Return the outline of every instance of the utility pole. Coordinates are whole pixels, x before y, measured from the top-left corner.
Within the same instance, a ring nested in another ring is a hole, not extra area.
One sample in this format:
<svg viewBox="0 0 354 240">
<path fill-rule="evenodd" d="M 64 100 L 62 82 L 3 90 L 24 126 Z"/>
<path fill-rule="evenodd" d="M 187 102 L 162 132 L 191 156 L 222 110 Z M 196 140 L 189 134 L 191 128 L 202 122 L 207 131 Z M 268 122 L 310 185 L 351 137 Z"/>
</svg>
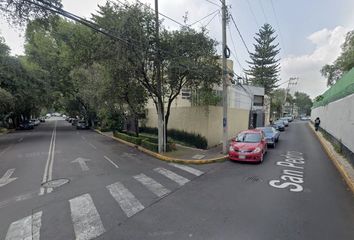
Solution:
<svg viewBox="0 0 354 240">
<path fill-rule="evenodd" d="M 155 0 L 155 10 L 156 40 L 156 57 L 155 64 L 156 70 L 157 92 L 157 105 L 158 123 L 158 152 L 161 153 L 165 151 L 165 145 L 164 143 L 165 139 L 164 134 L 165 136 L 164 125 L 164 100 L 162 95 L 161 78 L 160 61 L 160 57 L 159 30 L 159 21 L 158 4 L 158 0 Z"/>
<path fill-rule="evenodd" d="M 284 101 L 282 107 L 282 111 L 281 116 L 282 118 L 285 110 L 285 106 L 288 93 L 290 89 L 290 86 L 293 85 L 293 86 L 298 84 L 297 83 L 297 82 L 299 78 L 297 77 L 291 77 L 288 82 L 288 85 L 285 91 L 285 96 Z"/>
<path fill-rule="evenodd" d="M 225 0 L 221 0 L 222 4 L 222 57 L 222 67 L 223 89 L 223 152 L 225 155 L 228 151 L 228 123 L 227 119 L 228 111 L 228 94 L 227 73 L 227 58 L 226 53 L 227 55 L 226 36 L 226 28 L 227 14 L 227 10 Z"/>
</svg>

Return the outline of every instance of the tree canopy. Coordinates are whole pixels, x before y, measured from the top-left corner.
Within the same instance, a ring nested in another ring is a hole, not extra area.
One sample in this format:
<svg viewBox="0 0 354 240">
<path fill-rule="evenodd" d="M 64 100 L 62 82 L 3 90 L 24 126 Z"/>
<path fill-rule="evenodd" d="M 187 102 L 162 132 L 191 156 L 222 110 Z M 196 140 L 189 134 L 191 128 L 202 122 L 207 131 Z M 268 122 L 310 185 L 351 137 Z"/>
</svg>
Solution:
<svg viewBox="0 0 354 240">
<path fill-rule="evenodd" d="M 277 56 L 281 50 L 277 47 L 280 45 L 274 43 L 277 37 L 275 34 L 275 31 L 270 24 L 264 24 L 254 38 L 256 42 L 254 45 L 255 50 L 254 53 L 250 53 L 251 61 L 248 61 L 249 66 L 249 70 L 244 71 L 250 76 L 250 80 L 253 85 L 261 86 L 265 88 L 265 93 L 269 94 L 277 87 L 277 83 L 279 79 L 280 64 Z"/>
<path fill-rule="evenodd" d="M 343 75 L 345 73 L 351 70 L 354 66 L 354 31 L 351 31 L 347 33 L 344 44 L 342 46 L 342 51 L 339 57 L 335 60 L 333 64 L 328 64 L 322 67 L 321 72 L 322 75 L 327 78 L 327 86 L 330 86 L 336 83 Z"/>
</svg>

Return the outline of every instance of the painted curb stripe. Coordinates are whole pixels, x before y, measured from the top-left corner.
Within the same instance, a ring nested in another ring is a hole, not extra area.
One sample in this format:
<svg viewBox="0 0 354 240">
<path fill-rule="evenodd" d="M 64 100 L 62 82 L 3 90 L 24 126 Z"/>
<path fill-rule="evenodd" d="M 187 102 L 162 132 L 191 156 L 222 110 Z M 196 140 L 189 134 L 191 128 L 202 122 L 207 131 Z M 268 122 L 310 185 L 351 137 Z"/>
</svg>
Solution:
<svg viewBox="0 0 354 240">
<path fill-rule="evenodd" d="M 189 180 L 169 170 L 162 168 L 155 168 L 154 171 L 155 171 L 166 177 L 175 182 L 181 186 L 182 186 L 190 181 Z"/>
<path fill-rule="evenodd" d="M 144 174 L 141 174 L 134 176 L 134 180 L 135 179 L 145 186 L 148 189 L 157 196 L 160 197 L 162 197 L 170 193 L 170 190 L 169 190 L 159 183 L 153 179 L 149 177 Z"/>
<path fill-rule="evenodd" d="M 124 185 L 119 182 L 110 185 L 106 187 L 110 192 L 113 197 L 118 203 L 127 216 L 128 217 L 130 217 L 142 210 L 144 209 L 144 207 L 135 197 L 128 189 L 124 187 Z"/>
<path fill-rule="evenodd" d="M 105 232 L 104 228 L 99 215 L 91 197 L 89 194 L 85 194 L 78 197 L 69 200 L 70 204 L 71 214 L 75 232 L 76 240 L 88 240 L 93 239 L 99 236 Z"/>
</svg>

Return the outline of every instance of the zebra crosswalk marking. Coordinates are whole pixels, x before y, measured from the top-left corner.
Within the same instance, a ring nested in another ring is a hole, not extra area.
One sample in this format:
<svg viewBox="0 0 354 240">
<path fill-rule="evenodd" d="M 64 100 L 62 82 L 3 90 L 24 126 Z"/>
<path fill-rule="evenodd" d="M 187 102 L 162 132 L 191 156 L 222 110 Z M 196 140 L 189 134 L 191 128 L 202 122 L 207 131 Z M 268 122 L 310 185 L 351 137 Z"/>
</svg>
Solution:
<svg viewBox="0 0 354 240">
<path fill-rule="evenodd" d="M 148 189 L 157 196 L 160 197 L 162 197 L 170 193 L 170 190 L 169 190 L 159 183 L 153 179 L 149 177 L 144 174 L 141 174 L 134 176 L 134 180 L 135 179 L 145 186 Z"/>
<path fill-rule="evenodd" d="M 182 186 L 190 181 L 188 179 L 181 176 L 169 170 L 162 168 L 156 168 L 153 170 L 168 178 L 175 182 L 181 186 Z"/>
<path fill-rule="evenodd" d="M 172 163 L 169 164 L 169 165 L 183 170 L 192 174 L 196 176 L 200 176 L 205 173 L 197 169 L 184 165 Z"/>
<path fill-rule="evenodd" d="M 11 224 L 7 233 L 5 240 L 38 240 L 40 239 L 40 235 L 41 221 L 42 212 L 41 211 L 34 214 L 21 219 L 12 223 Z"/>
<path fill-rule="evenodd" d="M 127 216 L 128 217 L 130 217 L 142 210 L 144 209 L 144 207 L 128 189 L 124 187 L 124 185 L 119 182 L 110 185 L 106 187 L 110 192 L 113 197 L 118 203 Z"/>
<path fill-rule="evenodd" d="M 75 232 L 76 240 L 88 240 L 93 239 L 99 236 L 105 232 L 102 222 L 96 208 L 90 195 L 89 194 L 85 194 L 78 197 L 69 200 L 70 204 L 71 214 Z"/>
</svg>

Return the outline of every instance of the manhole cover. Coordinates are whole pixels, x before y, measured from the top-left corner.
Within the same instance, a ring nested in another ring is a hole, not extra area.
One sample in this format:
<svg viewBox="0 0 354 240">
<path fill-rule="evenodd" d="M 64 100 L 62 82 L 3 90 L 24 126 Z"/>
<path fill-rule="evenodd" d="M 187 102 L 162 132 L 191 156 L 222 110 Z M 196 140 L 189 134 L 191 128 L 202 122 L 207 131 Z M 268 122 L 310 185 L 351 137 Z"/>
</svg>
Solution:
<svg viewBox="0 0 354 240">
<path fill-rule="evenodd" d="M 245 180 L 247 182 L 260 182 L 263 180 L 257 176 L 249 176 L 251 177 L 246 177 Z"/>
<path fill-rule="evenodd" d="M 42 186 L 46 188 L 55 188 L 63 186 L 65 184 L 69 183 L 69 179 L 55 179 L 57 180 L 53 180 L 43 183 Z"/>
</svg>

